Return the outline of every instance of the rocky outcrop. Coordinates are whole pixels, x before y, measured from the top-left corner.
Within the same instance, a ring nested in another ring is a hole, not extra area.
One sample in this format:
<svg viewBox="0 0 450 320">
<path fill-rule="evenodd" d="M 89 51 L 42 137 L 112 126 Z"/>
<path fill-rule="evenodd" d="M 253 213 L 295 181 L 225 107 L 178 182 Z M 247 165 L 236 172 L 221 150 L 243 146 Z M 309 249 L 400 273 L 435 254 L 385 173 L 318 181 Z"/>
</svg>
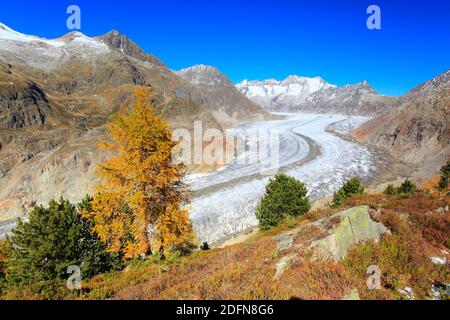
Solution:
<svg viewBox="0 0 450 320">
<path fill-rule="evenodd" d="M 276 267 L 276 272 L 274 276 L 274 280 L 276 280 L 280 279 L 287 269 L 289 269 L 298 259 L 298 255 L 296 254 L 291 254 L 287 256 L 285 256 L 279 260 L 275 267 Z"/>
<path fill-rule="evenodd" d="M 326 231 L 327 235 L 325 237 L 315 240 L 310 244 L 310 248 L 314 251 L 316 255 L 325 258 L 330 258 L 337 261 L 343 260 L 347 254 L 350 248 L 354 245 L 368 240 L 379 241 L 381 236 L 386 230 L 383 224 L 375 222 L 370 218 L 368 206 L 362 206 L 349 209 L 314 223 L 315 226 Z"/>
<path fill-rule="evenodd" d="M 279 251 L 283 251 L 289 249 L 292 245 L 296 236 L 297 236 L 301 229 L 297 228 L 290 231 L 281 234 L 275 238 L 275 240 L 277 244 L 277 248 Z"/>
<path fill-rule="evenodd" d="M 398 98 L 379 95 L 367 81 L 353 85 L 348 85 L 341 87 L 333 87 L 324 89 L 314 93 L 307 98 L 305 102 L 297 106 L 294 110 L 305 112 L 326 113 L 350 115 L 355 115 L 372 116 L 379 115 L 392 110 L 396 108 L 398 104 Z"/>
<path fill-rule="evenodd" d="M 5 78 L 5 74 L 0 74 L 0 128 L 10 129 L 13 128 L 22 128 L 39 126 L 45 123 L 47 115 L 51 113 L 51 110 L 48 99 L 42 89 L 35 83 L 31 81 L 21 81 L 9 75 Z"/>
<path fill-rule="evenodd" d="M 148 62 L 157 66 L 164 67 L 166 66 L 161 60 L 154 56 L 147 53 L 126 36 L 122 34 L 116 30 L 112 30 L 106 34 L 97 38 L 102 42 L 109 46 L 111 49 L 116 50 L 124 54 L 124 55 L 132 57 L 145 62 Z"/>
<path fill-rule="evenodd" d="M 274 280 L 280 279 L 284 272 L 288 269 L 299 259 L 308 252 L 312 252 L 314 258 L 329 259 L 340 261 L 344 259 L 351 247 L 360 243 L 371 240 L 376 242 L 380 241 L 382 234 L 388 231 L 383 224 L 373 221 L 369 214 L 369 208 L 366 206 L 355 207 L 311 223 L 306 224 L 301 227 L 282 233 L 274 238 L 279 253 L 285 254 L 275 265 L 276 272 L 274 276 Z M 357 298 L 354 292 L 349 295 L 349 298 Z"/>
</svg>

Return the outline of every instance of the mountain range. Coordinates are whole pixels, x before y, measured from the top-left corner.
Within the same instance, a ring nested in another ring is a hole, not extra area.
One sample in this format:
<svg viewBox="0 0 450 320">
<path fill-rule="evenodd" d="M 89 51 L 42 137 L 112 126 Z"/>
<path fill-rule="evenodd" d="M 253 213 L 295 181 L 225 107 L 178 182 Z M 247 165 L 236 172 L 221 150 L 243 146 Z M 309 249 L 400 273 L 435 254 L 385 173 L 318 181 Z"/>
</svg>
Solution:
<svg viewBox="0 0 450 320">
<path fill-rule="evenodd" d="M 94 169 L 111 155 L 97 148 L 98 143 L 109 139 L 106 127 L 109 118 L 117 112 L 127 111 L 133 102 L 133 92 L 136 87 L 148 87 L 154 93 L 150 102 L 156 111 L 168 120 L 173 128 L 185 128 L 192 131 L 194 121 L 203 120 L 203 127 L 225 129 L 243 122 L 276 119 L 270 112 L 280 111 L 371 116 L 372 120 L 353 132 L 354 139 L 382 148 L 401 161 L 414 164 L 418 168 L 426 168 L 427 173 L 435 171 L 450 155 L 450 81 L 449 71 L 423 84 L 401 97 L 389 97 L 378 94 L 367 82 L 343 86 L 335 86 L 318 77 L 314 78 L 291 76 L 284 80 L 244 81 L 235 85 L 215 67 L 200 65 L 177 71 L 170 70 L 160 59 L 146 52 L 126 36 L 115 30 L 94 39 L 78 32 L 72 32 L 57 39 L 50 40 L 19 33 L 0 23 L 0 220 L 21 216 L 36 204 L 45 204 L 51 199 L 63 196 L 73 202 L 78 202 L 89 192 L 96 181 Z"/>
<path fill-rule="evenodd" d="M 229 124 L 233 125 L 237 124 L 236 119 L 249 121 L 264 120 L 263 114 L 259 105 L 248 99 L 236 89 L 233 83 L 215 67 L 202 65 L 198 65 L 175 72 L 179 77 L 185 80 L 200 90 L 205 94 L 207 102 L 212 102 L 216 107 L 213 112 L 216 117 L 224 120 L 228 118 Z"/>
<path fill-rule="evenodd" d="M 78 32 L 73 32 L 57 39 L 50 40 L 19 33 L 0 23 L 0 219 L 23 214 L 36 204 L 42 204 L 53 198 L 64 196 L 75 203 L 89 192 L 95 181 L 95 167 L 109 156 L 105 151 L 98 150 L 97 143 L 108 139 L 105 124 L 114 113 L 127 110 L 132 105 L 134 89 L 138 86 L 150 87 L 153 93 L 151 104 L 157 112 L 169 120 L 173 128 L 192 129 L 194 121 L 201 120 L 204 127 L 224 129 L 244 121 L 273 119 L 274 117 L 240 93 L 225 76 L 216 69 L 202 72 L 203 68 L 195 66 L 192 70 L 199 71 L 197 77 L 208 77 L 208 81 L 196 83 L 187 70 L 178 74 L 167 68 L 161 60 L 147 53 L 127 37 L 114 30 L 102 36 L 92 38 Z"/>
<path fill-rule="evenodd" d="M 295 112 L 326 113 L 372 116 L 377 115 L 390 110 L 396 107 L 398 103 L 398 98 L 379 95 L 366 81 L 353 85 L 349 85 L 338 87 L 327 82 L 323 79 L 319 77 L 313 78 L 294 76 L 290 76 L 281 82 L 273 79 L 261 81 L 251 81 L 245 80 L 236 86 L 239 90 L 249 98 L 267 109 L 272 111 Z"/>
<path fill-rule="evenodd" d="M 412 175 L 419 177 L 428 176 L 433 174 L 450 158 L 450 71 L 448 70 L 442 74 L 420 85 L 401 97 L 389 97 L 378 94 L 366 81 L 353 85 L 347 85 L 339 87 L 328 83 L 320 77 L 313 78 L 290 76 L 282 81 L 273 80 L 255 81 L 244 80 L 236 86 L 242 93 L 268 110 L 272 111 L 314 113 L 357 115 L 368 116 L 373 119 L 353 131 L 353 137 L 360 142 L 373 145 L 386 151 L 399 161 L 410 164 Z"/>
</svg>

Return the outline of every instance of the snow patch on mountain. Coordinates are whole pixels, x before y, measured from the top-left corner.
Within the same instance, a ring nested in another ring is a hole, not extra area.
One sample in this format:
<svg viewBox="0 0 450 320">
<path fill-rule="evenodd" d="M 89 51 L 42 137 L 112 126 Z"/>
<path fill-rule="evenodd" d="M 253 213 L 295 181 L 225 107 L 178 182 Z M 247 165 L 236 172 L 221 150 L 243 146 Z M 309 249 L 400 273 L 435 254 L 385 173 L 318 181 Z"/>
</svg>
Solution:
<svg viewBox="0 0 450 320">
<path fill-rule="evenodd" d="M 10 28 L 4 24 L 0 22 L 0 40 L 5 40 L 19 42 L 31 43 L 35 42 L 39 43 L 43 43 L 50 46 L 59 47 L 63 46 L 66 44 L 64 42 L 55 40 L 49 40 L 40 38 L 33 36 L 23 34 L 16 31 Z"/>
<path fill-rule="evenodd" d="M 239 90 L 250 99 L 264 107 L 272 111 L 283 112 L 296 112 L 309 113 L 355 115 L 371 116 L 378 115 L 390 110 L 397 105 L 398 101 L 397 97 L 387 97 L 380 95 L 365 81 L 355 84 L 337 87 L 328 83 L 319 77 L 314 78 L 310 78 L 295 76 L 291 76 L 282 81 L 273 80 L 273 79 L 262 81 L 250 81 L 246 80 L 236 85 Z"/>
<path fill-rule="evenodd" d="M 42 70 L 48 71 L 58 67 L 65 63 L 71 59 L 83 59 L 81 60 L 91 59 L 100 55 L 107 54 L 110 50 L 107 45 L 95 39 L 89 37 L 79 32 L 72 32 L 60 38 L 51 40 L 46 39 L 20 33 L 0 23 L 0 58 L 4 58 L 7 61 L 15 62 L 27 65 Z"/>
<path fill-rule="evenodd" d="M 270 108 L 275 104 L 298 104 L 304 102 L 311 94 L 327 88 L 333 88 L 335 86 L 326 82 L 320 77 L 311 78 L 298 76 L 288 76 L 285 80 L 279 81 L 272 79 L 261 81 L 254 81 L 244 80 L 236 86 L 243 94 L 257 103 L 265 107 Z"/>
</svg>

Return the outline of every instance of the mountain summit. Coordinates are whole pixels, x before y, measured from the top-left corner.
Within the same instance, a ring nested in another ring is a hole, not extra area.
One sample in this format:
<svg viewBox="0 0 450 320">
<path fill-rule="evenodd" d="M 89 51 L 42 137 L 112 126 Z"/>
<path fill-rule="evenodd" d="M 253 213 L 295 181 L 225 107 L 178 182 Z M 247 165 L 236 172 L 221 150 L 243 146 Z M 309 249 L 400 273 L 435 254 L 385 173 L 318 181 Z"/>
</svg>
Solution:
<svg viewBox="0 0 450 320">
<path fill-rule="evenodd" d="M 246 80 L 236 85 L 239 90 L 250 99 L 270 110 L 277 111 L 302 112 L 325 113 L 330 113 L 352 115 L 377 115 L 389 110 L 393 107 L 397 105 L 397 99 L 393 97 L 385 97 L 378 94 L 366 81 L 353 85 L 348 85 L 340 87 L 330 84 L 320 77 L 311 78 L 298 76 L 290 76 L 281 82 L 273 79 L 261 81 L 250 81 Z"/>
<path fill-rule="evenodd" d="M 178 76 L 205 92 L 208 101 L 218 107 L 214 112 L 217 114 L 227 114 L 232 116 L 229 120 L 230 125 L 236 124 L 235 119 L 243 119 L 247 121 L 254 120 L 271 119 L 270 113 L 261 113 L 259 106 L 248 99 L 240 92 L 236 88 L 230 80 L 215 67 L 203 65 L 197 65 L 175 72 Z"/>
<path fill-rule="evenodd" d="M 104 43 L 113 50 L 117 50 L 126 55 L 137 59 L 146 62 L 162 67 L 165 67 L 165 64 L 159 59 L 154 56 L 147 53 L 135 43 L 131 40 L 125 35 L 116 30 L 112 30 L 104 35 L 97 37 L 98 40 Z"/>
</svg>

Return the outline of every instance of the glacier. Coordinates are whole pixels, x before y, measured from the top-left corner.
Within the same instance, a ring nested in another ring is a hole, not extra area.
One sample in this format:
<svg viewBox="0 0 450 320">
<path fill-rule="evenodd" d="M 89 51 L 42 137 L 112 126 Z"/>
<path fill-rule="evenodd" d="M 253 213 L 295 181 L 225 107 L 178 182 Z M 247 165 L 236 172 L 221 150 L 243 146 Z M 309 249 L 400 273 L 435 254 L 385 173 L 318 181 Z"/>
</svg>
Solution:
<svg viewBox="0 0 450 320">
<path fill-rule="evenodd" d="M 329 130 L 330 128 L 341 134 L 345 134 L 371 119 L 366 117 L 335 115 L 301 114 L 289 114 L 283 113 L 286 119 L 275 121 L 270 121 L 248 124 L 247 128 L 255 127 L 259 128 L 264 127 L 270 130 L 277 130 L 280 135 L 279 153 L 280 157 L 280 171 L 296 178 L 305 183 L 310 191 L 309 196 L 313 201 L 333 194 L 348 179 L 356 176 L 365 181 L 375 174 L 376 170 L 377 156 L 371 153 L 368 148 L 349 139 L 343 139 Z M 194 195 L 189 208 L 192 221 L 200 241 L 216 244 L 258 225 L 255 213 L 255 208 L 265 191 L 265 187 L 270 177 L 262 174 L 267 163 L 267 158 L 258 163 L 240 165 L 236 163 L 231 163 L 220 170 L 207 174 L 189 176 L 187 181 L 191 182 Z M 310 157 L 312 144 L 319 150 L 314 157 Z"/>
<path fill-rule="evenodd" d="M 376 173 L 377 155 L 370 152 L 368 148 L 348 139 L 344 139 L 330 131 L 343 135 L 371 119 L 366 117 L 334 115 L 300 114 L 278 113 L 286 118 L 282 120 L 251 123 L 240 126 L 247 132 L 254 132 L 261 129 L 274 130 L 279 134 L 279 170 L 304 182 L 310 191 L 309 196 L 313 200 L 332 195 L 345 181 L 356 175 L 365 181 Z M 264 175 L 271 161 L 269 156 L 250 163 L 241 163 L 237 160 L 215 171 L 204 174 L 191 174 L 186 179 L 193 192 L 192 200 L 188 208 L 199 241 L 213 245 L 218 244 L 251 228 L 257 226 L 258 222 L 255 215 L 256 206 L 263 195 L 270 176 Z M 10 232 L 16 223 L 12 221 L 0 224 L 0 239 Z"/>
</svg>

